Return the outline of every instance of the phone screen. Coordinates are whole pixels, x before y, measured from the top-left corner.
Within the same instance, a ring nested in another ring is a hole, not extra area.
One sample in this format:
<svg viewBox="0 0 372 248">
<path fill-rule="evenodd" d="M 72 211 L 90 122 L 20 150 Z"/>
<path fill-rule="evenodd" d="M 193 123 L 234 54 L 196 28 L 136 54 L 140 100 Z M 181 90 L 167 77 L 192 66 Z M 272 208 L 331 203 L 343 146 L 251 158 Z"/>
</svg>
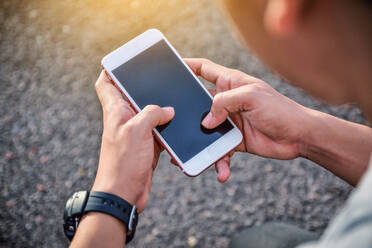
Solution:
<svg viewBox="0 0 372 248">
<path fill-rule="evenodd" d="M 154 104 L 162 107 L 169 106 L 174 107 L 175 112 L 175 116 L 168 124 L 160 126 L 156 128 L 184 164 L 190 159 L 217 140 L 233 128 L 232 124 L 227 120 L 215 129 L 208 130 L 201 126 L 201 122 L 209 111 L 212 103 L 211 99 L 196 80 L 190 72 L 173 52 L 163 39 L 112 71 L 115 76 L 140 108 L 142 109 L 147 105 Z"/>
</svg>

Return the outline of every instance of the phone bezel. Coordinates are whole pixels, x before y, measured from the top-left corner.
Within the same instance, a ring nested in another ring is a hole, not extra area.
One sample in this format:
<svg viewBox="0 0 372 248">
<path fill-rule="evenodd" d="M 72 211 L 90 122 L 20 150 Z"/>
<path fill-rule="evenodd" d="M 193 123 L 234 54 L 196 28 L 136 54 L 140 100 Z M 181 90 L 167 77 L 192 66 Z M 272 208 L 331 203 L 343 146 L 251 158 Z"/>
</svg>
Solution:
<svg viewBox="0 0 372 248">
<path fill-rule="evenodd" d="M 213 97 L 201 82 L 166 38 L 158 29 L 150 29 L 131 40 L 125 44 L 104 57 L 101 63 L 106 72 L 122 93 L 126 97 L 137 112 L 142 111 L 112 72 L 116 68 L 134 57 L 161 40 L 164 40 L 173 52 L 202 87 L 205 92 L 213 99 Z M 158 131 L 154 128 L 153 130 L 159 140 L 168 152 L 178 164 L 186 175 L 191 176 L 197 176 L 241 143 L 242 139 L 242 135 L 240 131 L 229 117 L 228 119 L 234 128 L 230 131 L 201 151 L 193 157 L 184 163 L 180 159 Z"/>
</svg>

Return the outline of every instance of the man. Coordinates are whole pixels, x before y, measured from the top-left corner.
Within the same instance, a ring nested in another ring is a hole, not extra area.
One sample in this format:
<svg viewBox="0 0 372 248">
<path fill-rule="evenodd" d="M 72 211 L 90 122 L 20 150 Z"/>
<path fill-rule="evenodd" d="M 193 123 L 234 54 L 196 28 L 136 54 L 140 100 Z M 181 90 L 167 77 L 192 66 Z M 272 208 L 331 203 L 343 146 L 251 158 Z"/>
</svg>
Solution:
<svg viewBox="0 0 372 248">
<path fill-rule="evenodd" d="M 244 134 L 244 140 L 235 150 L 280 159 L 307 158 L 317 163 L 358 188 L 353 194 L 345 208 L 331 224 L 319 241 L 303 247 L 372 247 L 372 199 L 368 195 L 372 182 L 372 171 L 366 172 L 372 149 L 372 131 L 369 127 L 345 121 L 300 105 L 277 92 L 264 82 L 238 71 L 229 69 L 204 59 L 189 59 L 185 60 L 195 73 L 216 85 L 216 92 L 210 113 L 201 123 L 207 128 L 212 128 L 222 123 L 229 114 Z M 372 41 L 371 2 L 363 0 L 225 0 L 224 4 L 245 43 L 266 63 L 290 81 L 311 93 L 331 103 L 357 102 L 368 118 L 372 118 Z M 159 156 L 160 148 L 152 136 L 152 129 L 171 120 L 175 111 L 170 107 L 148 106 L 137 116 L 102 72 L 95 86 L 103 107 L 104 127 L 99 165 L 92 191 L 100 191 L 113 194 L 138 207 L 140 213 L 145 208 L 150 190 L 152 174 Z M 82 217 L 71 247 L 124 247 L 127 229 L 123 223 L 107 214 L 91 212 Z M 315 236 L 292 227 L 278 225 L 253 231 L 249 230 L 241 237 L 233 239 L 232 246 L 244 247 L 292 247 L 305 241 L 313 240 Z M 224 182 L 230 175 L 229 165 L 230 157 L 226 156 L 216 164 L 219 181 Z"/>
</svg>

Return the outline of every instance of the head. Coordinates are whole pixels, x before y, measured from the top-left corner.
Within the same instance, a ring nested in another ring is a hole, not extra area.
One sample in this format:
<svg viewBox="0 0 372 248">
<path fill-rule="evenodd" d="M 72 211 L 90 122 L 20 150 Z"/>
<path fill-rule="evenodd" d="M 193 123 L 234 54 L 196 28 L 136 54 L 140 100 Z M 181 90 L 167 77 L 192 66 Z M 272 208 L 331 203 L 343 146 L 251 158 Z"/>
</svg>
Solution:
<svg viewBox="0 0 372 248">
<path fill-rule="evenodd" d="M 364 106 L 366 101 L 372 96 L 372 1 L 364 0 L 221 0 L 244 42 L 254 52 L 269 66 L 291 82 L 318 97 L 332 103 L 338 104 L 346 102 L 357 102 Z M 367 105 L 372 106 L 371 100 Z"/>
</svg>

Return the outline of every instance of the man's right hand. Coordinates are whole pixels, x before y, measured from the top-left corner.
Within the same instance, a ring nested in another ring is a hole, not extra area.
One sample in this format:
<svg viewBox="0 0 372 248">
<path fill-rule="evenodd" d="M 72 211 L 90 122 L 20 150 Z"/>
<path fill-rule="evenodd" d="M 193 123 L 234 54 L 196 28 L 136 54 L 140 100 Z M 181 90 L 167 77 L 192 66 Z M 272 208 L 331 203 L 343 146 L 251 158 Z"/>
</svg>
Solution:
<svg viewBox="0 0 372 248">
<path fill-rule="evenodd" d="M 280 159 L 292 159 L 298 157 L 301 152 L 301 140 L 307 131 L 306 123 L 307 113 L 307 109 L 279 93 L 266 83 L 256 78 L 250 76 L 242 72 L 224 67 L 205 59 L 186 59 L 185 61 L 196 74 L 216 85 L 216 90 L 210 112 L 201 124 L 207 128 L 213 128 L 224 122 L 229 115 L 242 132 L 244 137 L 243 142 L 235 149 L 238 151 L 251 153 L 266 157 Z M 230 159 L 225 159 L 226 163 Z M 222 167 L 227 167 L 227 163 Z"/>
<path fill-rule="evenodd" d="M 304 107 L 279 93 L 263 81 L 236 70 L 227 68 L 205 59 L 185 59 L 186 62 L 197 75 L 216 85 L 216 89 L 212 93 L 214 97 L 210 112 L 201 123 L 207 128 L 213 128 L 224 122 L 228 115 L 243 133 L 243 141 L 234 151 L 248 152 L 265 157 L 279 159 L 292 159 L 300 156 L 307 158 L 329 170 L 353 185 L 357 184 L 367 167 L 372 149 L 372 131 L 370 127 L 346 121 L 324 113 Z M 216 168 L 218 172 L 218 180 L 224 183 L 230 176 L 229 168 L 232 152 L 216 163 Z"/>
</svg>

